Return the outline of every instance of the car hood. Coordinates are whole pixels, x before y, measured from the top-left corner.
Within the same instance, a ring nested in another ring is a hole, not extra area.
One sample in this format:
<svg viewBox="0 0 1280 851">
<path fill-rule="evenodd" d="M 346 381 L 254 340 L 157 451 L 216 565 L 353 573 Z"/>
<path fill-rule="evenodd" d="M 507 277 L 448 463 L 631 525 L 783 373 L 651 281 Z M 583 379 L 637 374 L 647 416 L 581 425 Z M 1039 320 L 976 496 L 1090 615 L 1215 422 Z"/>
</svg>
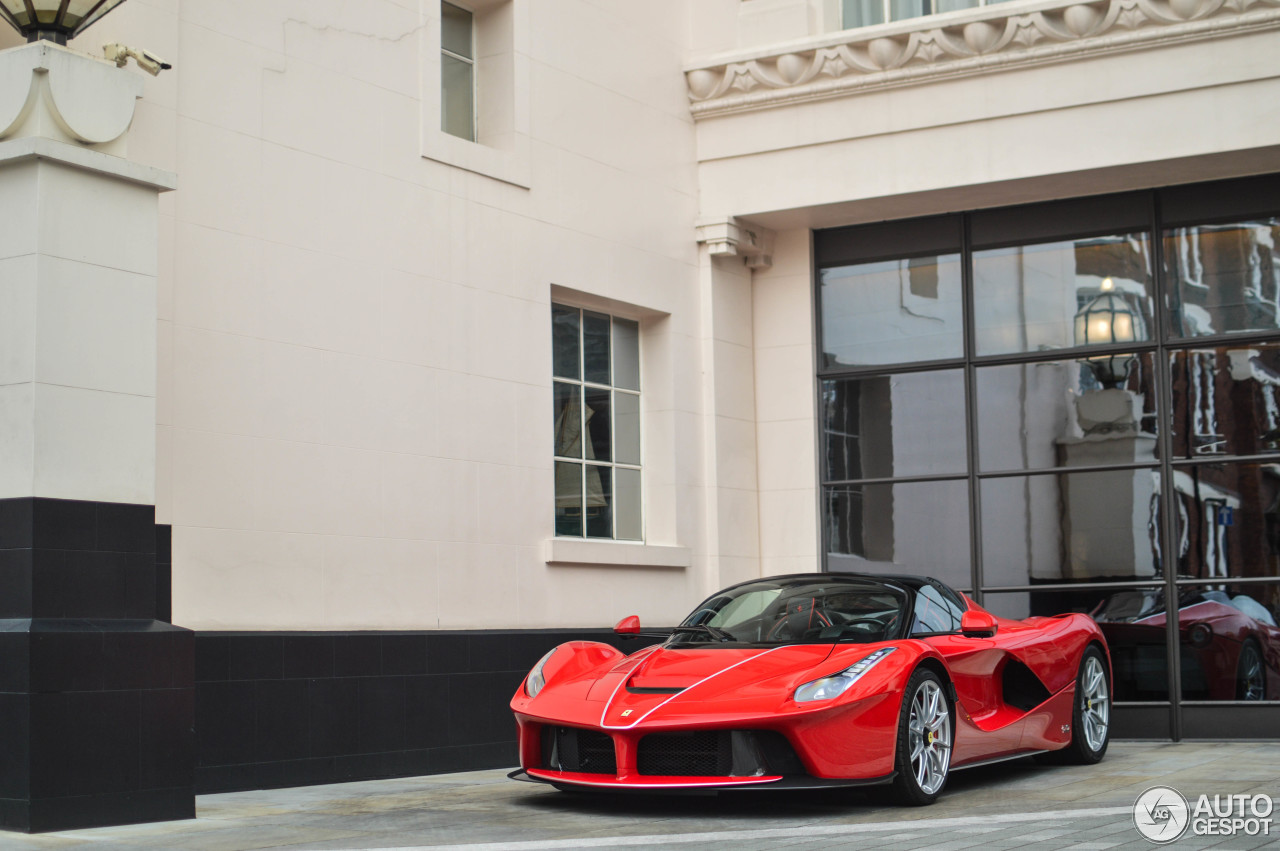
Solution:
<svg viewBox="0 0 1280 851">
<path fill-rule="evenodd" d="M 801 681 L 831 655 L 835 645 L 800 645 L 769 648 L 703 647 L 681 648 L 657 647 L 614 662 L 594 672 L 585 703 L 594 706 L 594 723 L 610 726 L 630 726 L 642 719 L 658 720 L 701 714 L 712 702 L 722 712 L 736 702 L 755 704 L 762 698 L 781 698 L 791 693 L 790 681 Z"/>
</svg>

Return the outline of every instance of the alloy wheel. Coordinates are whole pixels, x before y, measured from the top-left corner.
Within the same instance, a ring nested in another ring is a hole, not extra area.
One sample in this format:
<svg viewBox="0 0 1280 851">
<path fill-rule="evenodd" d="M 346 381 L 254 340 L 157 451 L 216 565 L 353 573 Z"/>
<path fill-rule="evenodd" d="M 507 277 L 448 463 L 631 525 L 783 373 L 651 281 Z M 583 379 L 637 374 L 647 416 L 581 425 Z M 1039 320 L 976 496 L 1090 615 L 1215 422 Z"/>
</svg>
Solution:
<svg viewBox="0 0 1280 851">
<path fill-rule="evenodd" d="M 1240 671 L 1240 689 L 1243 701 L 1256 701 L 1264 699 L 1265 682 L 1261 657 L 1253 643 L 1246 643 L 1241 650 Z"/>
<path fill-rule="evenodd" d="M 1084 735 L 1089 748 L 1094 751 L 1101 749 L 1107 741 L 1107 732 L 1109 724 L 1109 695 L 1105 668 L 1096 656 L 1089 656 L 1086 660 L 1080 695 L 1081 705 L 1081 718 L 1084 728 Z"/>
<path fill-rule="evenodd" d="M 947 777 L 952 743 L 950 713 L 946 698 L 938 684 L 930 680 L 924 680 L 912 698 L 909 720 L 910 763 L 917 783 L 923 792 L 930 795 L 937 793 L 942 787 Z"/>
</svg>

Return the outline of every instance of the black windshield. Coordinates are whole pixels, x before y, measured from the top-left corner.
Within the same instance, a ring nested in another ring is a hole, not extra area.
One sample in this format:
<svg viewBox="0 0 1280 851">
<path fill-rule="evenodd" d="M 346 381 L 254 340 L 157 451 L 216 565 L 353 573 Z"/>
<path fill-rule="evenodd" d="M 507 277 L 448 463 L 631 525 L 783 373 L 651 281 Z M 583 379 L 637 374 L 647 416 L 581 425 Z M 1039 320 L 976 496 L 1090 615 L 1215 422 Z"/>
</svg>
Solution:
<svg viewBox="0 0 1280 851">
<path fill-rule="evenodd" d="M 727 634 L 733 642 L 768 646 L 807 643 L 866 643 L 883 641 L 896 636 L 907 601 L 907 594 L 895 585 L 871 581 L 836 579 L 816 575 L 811 578 L 767 579 L 733 587 L 705 601 L 682 623 L 682 627 L 710 626 L 715 632 L 700 630 L 677 630 L 670 641 L 681 644 L 728 643 L 714 633 Z"/>
</svg>

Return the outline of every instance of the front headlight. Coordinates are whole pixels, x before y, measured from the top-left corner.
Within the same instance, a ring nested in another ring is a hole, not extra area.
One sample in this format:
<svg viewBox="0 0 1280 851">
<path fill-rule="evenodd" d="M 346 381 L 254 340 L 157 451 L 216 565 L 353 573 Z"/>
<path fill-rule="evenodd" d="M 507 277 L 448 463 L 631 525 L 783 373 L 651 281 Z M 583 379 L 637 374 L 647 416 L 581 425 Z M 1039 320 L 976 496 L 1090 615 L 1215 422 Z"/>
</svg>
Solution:
<svg viewBox="0 0 1280 851">
<path fill-rule="evenodd" d="M 525 684 L 525 690 L 529 697 L 535 697 L 542 689 L 545 685 L 545 679 L 542 672 L 544 666 L 558 648 L 553 648 L 538 661 L 532 669 L 526 679 Z"/>
<path fill-rule="evenodd" d="M 896 649 L 892 646 L 875 651 L 848 668 L 836 674 L 807 683 L 796 689 L 793 698 L 796 702 L 808 702 L 833 699 L 846 691 L 872 667 Z"/>
</svg>

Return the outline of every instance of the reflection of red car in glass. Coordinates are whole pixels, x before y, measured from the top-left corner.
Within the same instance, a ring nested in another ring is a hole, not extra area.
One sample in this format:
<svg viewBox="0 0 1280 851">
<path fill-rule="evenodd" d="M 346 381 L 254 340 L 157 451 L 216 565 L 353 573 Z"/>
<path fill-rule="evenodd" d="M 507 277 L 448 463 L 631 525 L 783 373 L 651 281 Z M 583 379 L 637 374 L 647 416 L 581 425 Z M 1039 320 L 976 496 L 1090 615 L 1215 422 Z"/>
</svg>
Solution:
<svg viewBox="0 0 1280 851">
<path fill-rule="evenodd" d="M 1222 591 L 1187 589 L 1180 595 L 1178 612 L 1183 699 L 1232 700 L 1280 700 L 1280 631 L 1271 612 L 1255 600 L 1245 595 L 1231 596 Z M 1117 700 L 1167 699 L 1165 638 L 1166 610 L 1161 588 L 1118 592 L 1101 603 L 1092 613 L 1106 636 L 1112 653 Z"/>
</svg>

